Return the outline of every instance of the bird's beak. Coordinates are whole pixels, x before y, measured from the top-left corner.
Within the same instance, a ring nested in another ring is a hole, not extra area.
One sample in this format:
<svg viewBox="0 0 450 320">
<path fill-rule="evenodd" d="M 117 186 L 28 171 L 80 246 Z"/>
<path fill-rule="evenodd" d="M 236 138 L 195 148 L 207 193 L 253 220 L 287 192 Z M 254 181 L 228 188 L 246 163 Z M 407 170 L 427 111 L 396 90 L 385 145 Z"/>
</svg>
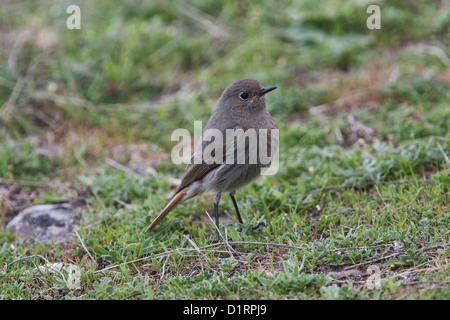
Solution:
<svg viewBox="0 0 450 320">
<path fill-rule="evenodd" d="M 277 87 L 275 86 L 271 86 L 273 87 L 266 87 L 261 90 L 258 95 L 261 96 L 265 95 L 267 93 L 276 89 Z"/>
</svg>

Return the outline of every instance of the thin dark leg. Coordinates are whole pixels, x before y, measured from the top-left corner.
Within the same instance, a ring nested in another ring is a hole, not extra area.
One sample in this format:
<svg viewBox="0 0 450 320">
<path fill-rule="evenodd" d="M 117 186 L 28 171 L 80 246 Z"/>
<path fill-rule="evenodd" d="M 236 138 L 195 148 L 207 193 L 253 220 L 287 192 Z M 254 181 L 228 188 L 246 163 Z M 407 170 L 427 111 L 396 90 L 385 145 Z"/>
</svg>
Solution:
<svg viewBox="0 0 450 320">
<path fill-rule="evenodd" d="M 216 232 L 216 236 L 214 242 L 219 242 L 220 238 L 219 233 L 219 213 L 218 204 L 216 203 L 214 203 L 215 216 Z"/>
<path fill-rule="evenodd" d="M 232 200 L 236 213 L 238 220 L 240 224 L 243 224 L 243 221 L 240 214 L 237 204 L 236 199 L 235 201 L 234 193 L 230 193 L 230 196 Z"/>
</svg>

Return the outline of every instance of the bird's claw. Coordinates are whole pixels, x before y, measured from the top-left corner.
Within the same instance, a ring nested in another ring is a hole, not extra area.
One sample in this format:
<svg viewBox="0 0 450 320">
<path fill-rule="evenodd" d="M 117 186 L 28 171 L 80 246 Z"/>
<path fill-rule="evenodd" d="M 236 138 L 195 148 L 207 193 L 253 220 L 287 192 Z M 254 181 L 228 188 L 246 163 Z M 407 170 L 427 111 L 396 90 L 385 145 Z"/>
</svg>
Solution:
<svg viewBox="0 0 450 320">
<path fill-rule="evenodd" d="M 252 227 L 252 231 L 254 231 L 260 228 L 261 226 L 266 227 L 266 223 L 264 221 L 260 221 L 262 222 L 259 222 L 256 226 Z"/>
</svg>

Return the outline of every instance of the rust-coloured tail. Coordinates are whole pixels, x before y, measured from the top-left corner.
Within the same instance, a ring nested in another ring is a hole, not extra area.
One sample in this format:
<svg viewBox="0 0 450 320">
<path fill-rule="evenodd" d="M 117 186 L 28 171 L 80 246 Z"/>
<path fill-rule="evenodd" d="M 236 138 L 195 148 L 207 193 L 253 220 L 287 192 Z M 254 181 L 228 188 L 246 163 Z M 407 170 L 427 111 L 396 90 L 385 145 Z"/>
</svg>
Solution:
<svg viewBox="0 0 450 320">
<path fill-rule="evenodd" d="M 158 215 L 151 224 L 147 227 L 146 232 L 150 231 L 151 230 L 169 213 L 182 201 L 184 196 L 186 193 L 188 188 L 186 187 L 175 194 L 171 200 L 167 205 Z"/>
</svg>

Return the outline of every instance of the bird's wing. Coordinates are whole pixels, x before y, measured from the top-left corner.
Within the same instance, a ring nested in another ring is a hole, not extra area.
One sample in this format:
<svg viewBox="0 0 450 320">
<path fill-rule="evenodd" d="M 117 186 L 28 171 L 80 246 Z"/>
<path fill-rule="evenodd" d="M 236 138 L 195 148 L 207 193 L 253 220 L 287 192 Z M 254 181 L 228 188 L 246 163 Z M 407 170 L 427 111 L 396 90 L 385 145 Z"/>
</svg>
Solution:
<svg viewBox="0 0 450 320">
<path fill-rule="evenodd" d="M 236 143 L 236 138 L 231 141 L 227 141 L 226 136 L 226 129 L 223 130 L 214 129 L 210 130 L 205 130 L 195 148 L 194 153 L 191 158 L 191 162 L 187 165 L 186 170 L 179 187 L 177 191 L 178 192 L 195 181 L 200 179 L 209 172 L 225 162 L 228 156 L 233 157 Z M 237 125 L 234 129 L 241 129 Z"/>
<path fill-rule="evenodd" d="M 176 193 L 202 177 L 213 169 L 220 165 L 218 164 L 212 163 L 214 164 L 189 164 L 184 175 L 180 185 Z"/>
</svg>

